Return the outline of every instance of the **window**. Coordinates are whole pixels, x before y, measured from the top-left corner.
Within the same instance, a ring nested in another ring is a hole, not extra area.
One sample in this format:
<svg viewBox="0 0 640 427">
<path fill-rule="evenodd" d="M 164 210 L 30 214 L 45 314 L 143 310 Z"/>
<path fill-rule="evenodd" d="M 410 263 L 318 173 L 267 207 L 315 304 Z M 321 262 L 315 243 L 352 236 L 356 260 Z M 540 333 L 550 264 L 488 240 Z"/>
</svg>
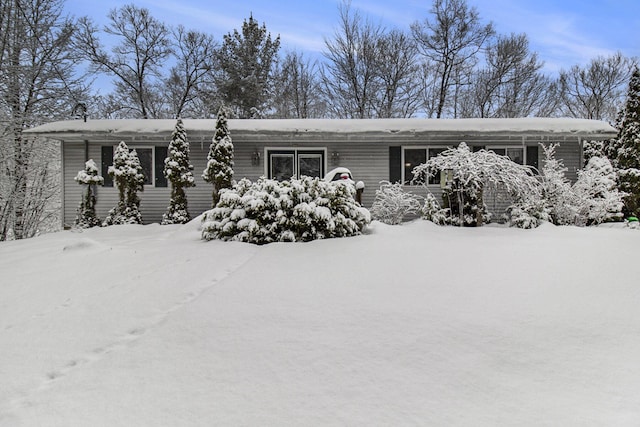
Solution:
<svg viewBox="0 0 640 427">
<path fill-rule="evenodd" d="M 413 170 L 418 165 L 423 164 L 430 158 L 435 157 L 449 148 L 445 147 L 435 147 L 433 148 L 404 148 L 402 153 L 403 155 L 403 178 L 402 182 L 406 185 L 411 185 L 411 181 L 414 179 Z M 429 178 L 429 184 L 439 184 L 441 180 L 441 174 L 437 174 L 434 176 Z"/>
<path fill-rule="evenodd" d="M 325 173 L 325 166 L 326 150 L 322 149 L 267 149 L 267 177 L 281 181 L 291 179 L 292 177 L 299 178 L 303 176 L 316 177 L 322 178 Z"/>
<path fill-rule="evenodd" d="M 153 185 L 154 181 L 154 175 L 153 148 L 140 148 L 133 147 L 131 150 L 135 149 L 141 165 L 143 170 L 144 178 L 144 186 Z"/>
<path fill-rule="evenodd" d="M 129 147 L 135 149 L 139 159 L 143 172 L 145 178 L 144 182 L 144 186 L 167 187 L 168 183 L 163 173 L 164 165 L 164 161 L 167 155 L 167 147 L 161 146 L 156 147 Z M 112 165 L 113 159 L 114 146 L 102 146 L 101 149 L 102 160 L 101 158 L 102 175 L 105 179 L 104 185 L 108 187 L 113 187 L 113 181 L 108 174 L 108 167 Z"/>
<path fill-rule="evenodd" d="M 521 165 L 525 164 L 524 159 L 524 151 L 522 145 L 517 147 L 488 147 L 487 149 L 499 155 L 506 156 L 510 159 L 516 163 Z"/>
</svg>

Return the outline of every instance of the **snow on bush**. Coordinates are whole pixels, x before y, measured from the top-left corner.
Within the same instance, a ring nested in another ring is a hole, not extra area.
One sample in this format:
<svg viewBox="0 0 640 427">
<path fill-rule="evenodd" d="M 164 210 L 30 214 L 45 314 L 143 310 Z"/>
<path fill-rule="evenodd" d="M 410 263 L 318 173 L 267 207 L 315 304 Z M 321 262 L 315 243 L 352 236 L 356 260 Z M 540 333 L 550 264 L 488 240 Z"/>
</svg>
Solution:
<svg viewBox="0 0 640 427">
<path fill-rule="evenodd" d="M 476 226 L 488 221 L 490 217 L 483 202 L 483 195 L 485 190 L 490 189 L 499 194 L 504 194 L 516 200 L 532 197 L 540 193 L 538 184 L 530 168 L 511 161 L 508 157 L 498 155 L 492 151 L 482 150 L 473 153 L 463 141 L 457 148 L 448 149 L 437 156 L 429 159 L 426 163 L 414 168 L 413 173 L 417 182 L 427 182 L 429 177 L 435 176 L 443 171 L 447 171 L 448 180 L 443 192 L 443 205 L 444 209 L 439 211 L 439 217 L 436 221 L 455 225 Z"/>
<path fill-rule="evenodd" d="M 254 183 L 244 178 L 230 189 L 221 191 L 220 200 L 216 207 L 204 213 L 202 229 L 202 238 L 208 240 L 215 239 L 239 241 L 260 244 L 282 241 L 308 241 L 327 238 L 359 235 L 370 221 L 369 211 L 359 206 L 354 199 L 355 188 L 347 183 L 341 182 L 327 182 L 316 178 L 304 177 L 281 182 L 271 179 L 261 178 Z"/>
<path fill-rule="evenodd" d="M 623 216 L 622 211 L 624 206 L 623 199 L 625 194 L 618 190 L 617 175 L 610 161 L 605 157 L 591 157 L 585 168 L 578 172 L 578 179 L 573 188 L 578 205 L 577 209 L 578 225 L 590 225 L 621 220 Z"/>
<path fill-rule="evenodd" d="M 226 107 L 220 107 L 217 115 L 216 130 L 210 146 L 207 158 L 207 164 L 202 176 L 206 182 L 213 184 L 212 201 L 212 206 L 216 206 L 220 197 L 219 193 L 223 189 L 232 187 L 233 182 L 234 148 L 228 127 L 227 112 Z"/>
<path fill-rule="evenodd" d="M 187 195 L 186 197 L 185 188 L 194 187 L 195 183 L 193 172 L 193 165 L 191 165 L 189 157 L 190 153 L 190 147 L 187 138 L 187 134 L 182 119 L 178 118 L 168 149 L 168 153 L 167 157 L 164 161 L 164 176 L 171 182 L 171 193 L 170 204 L 165 214 L 163 214 L 162 224 L 185 224 L 191 220 L 188 210 Z"/>
<path fill-rule="evenodd" d="M 541 171 L 542 173 L 540 184 L 541 192 L 540 196 L 525 196 L 509 207 L 508 211 L 511 225 L 523 228 L 532 228 L 538 225 L 542 221 L 549 221 L 557 225 L 594 225 L 604 222 L 616 221 L 622 219 L 623 200 L 624 194 L 618 190 L 616 173 L 608 158 L 593 155 L 583 170 L 578 171 L 578 178 L 575 184 L 571 185 L 565 174 L 567 169 L 561 160 L 554 158 L 557 144 L 541 145 L 545 156 Z"/>
<path fill-rule="evenodd" d="M 78 172 L 74 179 L 78 184 L 87 186 L 86 191 L 78 208 L 76 219 L 74 226 L 81 228 L 88 228 L 101 225 L 101 221 L 97 216 L 95 208 L 96 200 L 94 189 L 95 185 L 104 185 L 104 178 L 99 175 L 99 171 L 97 166 L 93 159 L 89 159 L 85 164 L 85 169 Z"/>
<path fill-rule="evenodd" d="M 376 192 L 374 201 L 371 208 L 371 212 L 372 218 L 387 224 L 394 225 L 400 224 L 406 216 L 418 214 L 422 209 L 420 197 L 404 191 L 400 183 L 391 183 L 387 181 L 381 181 L 381 186 Z"/>
<path fill-rule="evenodd" d="M 113 179 L 118 189 L 119 199 L 118 204 L 113 208 L 109 212 L 103 223 L 104 226 L 123 224 L 142 224 L 142 219 L 139 207 L 141 202 L 136 192 L 144 190 L 144 177 L 143 170 L 135 149 L 129 150 L 126 144 L 123 140 L 114 151 L 113 164 L 108 169 L 108 173 Z"/>
</svg>

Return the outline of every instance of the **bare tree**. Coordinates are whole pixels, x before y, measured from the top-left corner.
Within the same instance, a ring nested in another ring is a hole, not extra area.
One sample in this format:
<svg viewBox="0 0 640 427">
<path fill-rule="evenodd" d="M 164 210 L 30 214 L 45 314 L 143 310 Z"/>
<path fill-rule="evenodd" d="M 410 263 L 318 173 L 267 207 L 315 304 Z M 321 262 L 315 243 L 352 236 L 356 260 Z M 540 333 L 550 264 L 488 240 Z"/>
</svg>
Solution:
<svg viewBox="0 0 640 427">
<path fill-rule="evenodd" d="M 400 30 L 394 29 L 381 36 L 378 42 L 376 58 L 377 58 L 377 76 L 380 82 L 375 104 L 376 116 L 381 118 L 402 117 L 411 117 L 417 112 L 420 101 L 420 80 L 419 75 L 420 67 L 417 61 L 417 48 L 413 39 L 408 35 Z"/>
<path fill-rule="evenodd" d="M 168 76 L 164 80 L 164 90 L 172 115 L 176 117 L 182 117 L 190 115 L 196 116 L 200 111 L 197 99 L 204 87 L 212 78 L 214 71 L 215 52 L 218 47 L 216 42 L 211 35 L 192 30 L 186 30 L 183 26 L 179 26 L 173 31 L 174 41 L 173 49 L 177 63 L 170 71 Z"/>
<path fill-rule="evenodd" d="M 465 89 L 460 110 L 462 117 L 524 117 L 532 115 L 550 115 L 557 104 L 557 100 L 554 82 L 542 73 L 543 62 L 539 61 L 537 53 L 529 51 L 529 42 L 526 34 L 512 34 L 508 36 L 499 36 L 494 44 L 488 47 L 486 51 L 486 66 L 473 73 L 470 85 Z"/>
<path fill-rule="evenodd" d="M 434 69 L 437 76 L 436 87 L 434 92 L 437 97 L 435 112 L 437 118 L 443 117 L 447 103 L 452 92 L 461 81 L 461 77 L 469 73 L 477 61 L 477 54 L 495 32 L 491 23 L 485 25 L 481 24 L 477 10 L 468 6 L 466 0 L 435 0 L 431 11 L 432 19 L 426 19 L 422 22 L 416 22 L 411 26 L 412 32 L 418 44 L 418 48 Z"/>
<path fill-rule="evenodd" d="M 350 2 L 343 2 L 338 6 L 340 22 L 333 39 L 325 39 L 326 50 L 324 54 L 327 61 L 321 71 L 323 92 L 329 103 L 329 115 L 340 118 L 371 118 L 375 116 L 375 111 L 373 107 L 377 93 L 380 89 L 378 75 L 378 43 L 383 33 L 381 26 L 375 25 L 363 18 L 358 11 L 351 8 Z"/>
<path fill-rule="evenodd" d="M 274 106 L 275 110 L 275 117 L 282 118 L 316 118 L 324 116 L 326 107 L 320 96 L 320 83 L 318 72 L 317 63 L 305 59 L 302 53 L 292 51 L 286 53 L 285 57 L 278 65 L 275 82 L 276 86 Z"/>
<path fill-rule="evenodd" d="M 62 15 L 62 0 L 5 0 L 0 3 L 0 117 L 2 121 L 0 131 L 0 241 L 12 237 L 19 239 L 33 236 L 42 229 L 44 221 L 60 212 L 54 205 L 60 202 L 57 181 L 59 152 L 57 143 L 46 143 L 27 138 L 23 134 L 23 129 L 60 117 L 61 113 L 70 111 L 77 98 L 83 94 L 83 89 L 75 75 L 74 66 L 77 60 L 70 45 L 74 22 Z"/>
<path fill-rule="evenodd" d="M 605 120 L 614 123 L 618 112 L 624 104 L 627 85 L 637 61 L 626 57 L 619 52 L 607 57 L 599 56 L 594 59 L 586 66 L 575 65 L 568 70 L 560 70 L 560 85 L 562 93 L 562 105 L 564 114 L 572 117 Z"/>
<path fill-rule="evenodd" d="M 108 16 L 110 22 L 102 29 L 105 33 L 118 39 L 119 43 L 107 52 L 98 38 L 98 29 L 92 20 L 86 17 L 79 19 L 78 30 L 75 40 L 75 47 L 85 58 L 91 62 L 96 71 L 103 71 L 114 76 L 115 95 L 120 98 L 123 108 L 131 108 L 136 115 L 145 119 L 157 116 L 162 109 L 158 104 L 158 94 L 154 92 L 153 85 L 158 82 L 163 61 L 171 54 L 169 31 L 165 25 L 151 16 L 147 9 L 130 4 L 111 11 Z"/>
</svg>

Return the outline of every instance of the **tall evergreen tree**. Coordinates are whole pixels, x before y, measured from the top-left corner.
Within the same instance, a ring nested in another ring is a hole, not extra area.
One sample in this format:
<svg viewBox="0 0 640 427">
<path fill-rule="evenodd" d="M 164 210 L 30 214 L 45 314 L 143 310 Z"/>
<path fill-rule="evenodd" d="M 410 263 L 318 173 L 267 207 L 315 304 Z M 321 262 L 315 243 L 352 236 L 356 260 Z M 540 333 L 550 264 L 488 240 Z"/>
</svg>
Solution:
<svg viewBox="0 0 640 427">
<path fill-rule="evenodd" d="M 85 163 L 85 169 L 78 172 L 77 176 L 74 178 L 78 184 L 85 185 L 87 188 L 78 209 L 78 214 L 75 221 L 75 226 L 82 228 L 88 228 L 101 225 L 101 221 L 97 216 L 95 208 L 96 198 L 94 189 L 96 185 L 103 185 L 104 181 L 103 177 L 99 175 L 98 167 L 94 161 L 91 159 Z"/>
<path fill-rule="evenodd" d="M 107 217 L 104 222 L 104 225 L 130 224 L 138 224 L 142 223 L 142 219 L 139 208 L 140 200 L 137 193 L 144 190 L 144 174 L 136 150 L 130 150 L 123 140 L 114 151 L 113 165 L 108 167 L 108 173 L 113 179 L 118 189 L 119 199 L 117 206 L 111 209 Z"/>
<path fill-rule="evenodd" d="M 221 107 L 218 112 L 216 126 L 216 132 L 211 144 L 208 156 L 207 166 L 202 176 L 205 181 L 213 184 L 213 207 L 219 202 L 219 191 L 224 188 L 229 188 L 232 186 L 234 149 L 228 127 L 226 107 Z"/>
<path fill-rule="evenodd" d="M 223 44 L 217 55 L 221 70 L 216 81 L 225 103 L 230 106 L 234 115 L 240 118 L 253 118 L 261 115 L 268 103 L 272 85 L 272 73 L 277 60 L 277 55 L 280 45 L 280 36 L 273 39 L 263 23 L 261 27 L 251 14 L 248 21 L 244 21 L 241 32 L 237 30 L 224 36 Z"/>
<path fill-rule="evenodd" d="M 617 166 L 619 170 L 620 189 L 627 194 L 624 200 L 625 206 L 624 215 L 640 215 L 640 70 L 636 67 L 631 77 L 625 107 L 618 118 L 618 137 L 612 144 L 617 150 Z"/>
<path fill-rule="evenodd" d="M 182 119 L 178 118 L 168 149 L 168 156 L 164 162 L 164 175 L 171 183 L 171 199 L 167 212 L 163 215 L 162 224 L 183 224 L 187 222 L 191 219 L 187 209 L 187 197 L 184 189 L 195 186 L 195 182 L 193 174 L 193 166 L 189 160 L 190 149 L 186 131 Z"/>
</svg>

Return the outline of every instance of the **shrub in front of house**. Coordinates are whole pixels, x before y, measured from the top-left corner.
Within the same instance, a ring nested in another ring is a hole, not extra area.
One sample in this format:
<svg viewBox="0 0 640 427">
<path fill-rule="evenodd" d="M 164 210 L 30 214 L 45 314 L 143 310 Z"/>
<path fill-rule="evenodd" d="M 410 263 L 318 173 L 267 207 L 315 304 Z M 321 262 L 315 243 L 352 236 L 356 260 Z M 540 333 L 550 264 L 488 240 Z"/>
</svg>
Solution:
<svg viewBox="0 0 640 427">
<path fill-rule="evenodd" d="M 137 193 L 144 190 L 144 176 L 141 164 L 135 149 L 129 150 L 126 144 L 123 140 L 114 151 L 113 161 L 113 165 L 108 167 L 108 173 L 112 177 L 117 188 L 119 197 L 117 205 L 110 210 L 102 225 L 105 226 L 125 224 L 142 224 L 142 219 L 140 209 L 140 199 Z"/>
<path fill-rule="evenodd" d="M 387 181 L 382 181 L 380 187 L 376 192 L 374 201 L 371 208 L 371 212 L 372 218 L 386 224 L 393 225 L 401 224 L 405 218 L 410 215 L 416 215 L 422 211 L 421 197 L 404 191 L 400 183 L 391 183 Z"/>
<path fill-rule="evenodd" d="M 202 238 L 206 240 L 218 239 L 263 244 L 274 242 L 293 242 L 359 235 L 371 220 L 368 210 L 358 205 L 354 198 L 356 189 L 348 183 L 338 182 L 328 182 L 315 178 L 305 177 L 282 182 L 270 179 L 262 178 L 255 182 L 244 179 L 240 181 L 230 189 L 224 190 L 220 193 L 220 200 L 216 206 L 203 215 Z"/>
<path fill-rule="evenodd" d="M 96 213 L 95 204 L 96 206 L 95 185 L 104 185 L 104 178 L 99 175 L 98 167 L 92 158 L 85 163 L 85 169 L 78 172 L 74 179 L 78 184 L 87 186 L 77 212 L 77 216 L 74 225 L 79 228 L 88 228 L 102 225 Z"/>
</svg>

